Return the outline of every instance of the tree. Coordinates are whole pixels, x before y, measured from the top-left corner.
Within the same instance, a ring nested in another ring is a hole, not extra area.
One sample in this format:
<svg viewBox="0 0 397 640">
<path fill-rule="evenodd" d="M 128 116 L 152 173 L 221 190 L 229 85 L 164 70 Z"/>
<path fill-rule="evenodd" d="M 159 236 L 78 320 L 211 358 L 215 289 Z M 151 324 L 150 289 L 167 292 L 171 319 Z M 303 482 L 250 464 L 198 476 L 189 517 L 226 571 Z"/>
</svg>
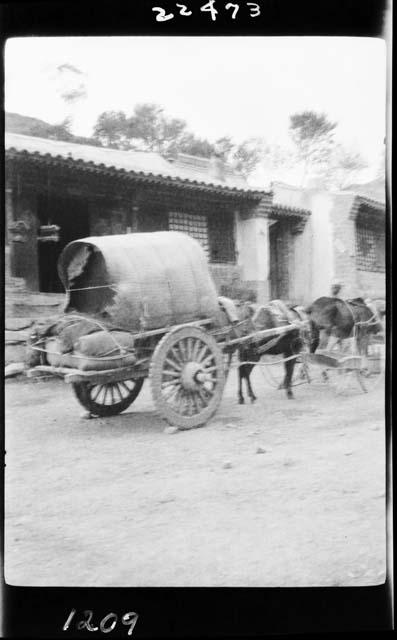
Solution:
<svg viewBox="0 0 397 640">
<path fill-rule="evenodd" d="M 231 162 L 236 145 L 232 140 L 230 136 L 225 136 L 216 140 L 214 144 L 214 153 L 223 158 L 224 161 L 228 163 Z"/>
<path fill-rule="evenodd" d="M 337 123 L 331 122 L 325 114 L 319 114 L 313 111 L 304 111 L 290 116 L 290 124 L 289 129 L 291 137 L 296 147 L 299 161 L 301 162 L 303 167 L 302 184 L 303 185 L 309 169 L 316 165 L 325 165 L 329 160 L 333 149 L 334 141 L 334 134 Z"/>
<path fill-rule="evenodd" d="M 100 114 L 95 125 L 93 137 L 104 146 L 115 148 L 129 148 L 129 142 L 127 138 L 127 119 L 126 114 L 122 111 L 107 111 Z"/>
<path fill-rule="evenodd" d="M 328 185 L 340 189 L 344 188 L 348 184 L 354 181 L 358 173 L 364 169 L 367 168 L 368 164 L 360 153 L 349 150 L 341 145 L 337 145 L 334 150 L 333 154 L 331 155 L 329 165 L 327 169 L 327 181 Z"/>
<path fill-rule="evenodd" d="M 133 115 L 127 121 L 127 127 L 126 134 L 132 145 L 146 151 L 156 151 L 162 154 L 171 154 L 175 152 L 186 131 L 186 123 L 182 120 L 165 116 L 163 108 L 158 105 L 151 103 L 144 103 L 135 106 Z"/>
<path fill-rule="evenodd" d="M 201 157 L 208 158 L 214 154 L 215 150 L 214 145 L 209 142 L 208 140 L 197 137 L 192 133 L 188 132 L 182 138 L 178 144 L 178 150 L 179 152 Z"/>
<path fill-rule="evenodd" d="M 75 138 L 71 132 L 71 118 L 67 116 L 61 123 L 54 125 L 50 134 L 49 133 L 49 137 L 56 140 L 71 141 Z"/>
<path fill-rule="evenodd" d="M 246 176 L 250 174 L 260 161 L 263 151 L 263 143 L 260 139 L 252 138 L 237 145 L 230 136 L 225 136 L 212 143 L 206 139 L 198 137 L 188 130 L 184 120 L 167 116 L 161 106 L 153 103 L 143 103 L 135 106 L 132 115 L 128 117 L 123 111 L 110 111 L 100 114 L 95 125 L 93 139 L 104 146 L 127 149 L 137 149 L 145 151 L 155 151 L 166 157 L 175 157 L 179 152 L 208 158 L 213 155 L 217 155 L 233 168 Z"/>
<path fill-rule="evenodd" d="M 261 160 L 263 159 L 265 148 L 264 142 L 258 138 L 249 138 L 233 148 L 232 167 L 247 178 L 256 168 Z"/>
</svg>

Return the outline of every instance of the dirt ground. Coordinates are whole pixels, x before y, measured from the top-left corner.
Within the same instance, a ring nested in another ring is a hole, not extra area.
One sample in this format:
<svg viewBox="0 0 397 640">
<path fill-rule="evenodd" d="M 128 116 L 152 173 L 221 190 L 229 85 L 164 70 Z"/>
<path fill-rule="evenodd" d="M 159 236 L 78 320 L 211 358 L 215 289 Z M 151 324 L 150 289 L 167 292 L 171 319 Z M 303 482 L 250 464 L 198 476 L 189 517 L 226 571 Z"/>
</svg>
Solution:
<svg viewBox="0 0 397 640">
<path fill-rule="evenodd" d="M 165 425 L 154 413 L 147 380 L 137 401 L 122 415 L 109 419 L 82 419 L 82 410 L 69 386 L 60 381 L 11 380 L 6 383 L 6 469 L 5 573 L 8 584 L 39 586 L 350 586 L 379 584 L 385 580 L 385 446 L 383 385 L 364 395 L 357 386 L 339 396 L 331 385 L 319 381 L 295 387 L 293 401 L 271 386 L 258 366 L 252 376 L 259 400 L 254 404 L 238 405 L 236 398 L 236 371 L 230 375 L 220 410 L 205 428 L 171 434 L 164 431 Z"/>
</svg>

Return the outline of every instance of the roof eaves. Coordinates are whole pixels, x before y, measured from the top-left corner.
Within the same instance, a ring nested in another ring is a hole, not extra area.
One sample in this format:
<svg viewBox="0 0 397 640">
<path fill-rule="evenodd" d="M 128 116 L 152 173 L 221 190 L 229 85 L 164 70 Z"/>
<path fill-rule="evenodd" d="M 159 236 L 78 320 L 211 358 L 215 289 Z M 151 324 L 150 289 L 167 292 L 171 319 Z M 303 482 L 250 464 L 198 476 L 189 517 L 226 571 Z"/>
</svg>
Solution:
<svg viewBox="0 0 397 640">
<path fill-rule="evenodd" d="M 59 154 L 53 155 L 49 153 L 31 152 L 27 150 L 21 150 L 11 146 L 6 149 L 6 154 L 13 154 L 17 156 L 23 156 L 32 157 L 37 160 L 42 160 L 50 162 L 67 163 L 72 163 L 83 169 L 91 167 L 95 170 L 99 170 L 103 172 L 107 172 L 111 171 L 119 175 L 122 174 L 127 177 L 138 177 L 145 180 L 147 179 L 151 182 L 167 182 L 171 181 L 178 186 L 185 187 L 193 186 L 212 191 L 216 190 L 221 193 L 232 193 L 236 195 L 251 197 L 258 199 L 262 198 L 267 192 L 252 189 L 232 187 L 229 185 L 220 185 L 209 182 L 198 181 L 180 177 L 160 174 L 153 174 L 152 172 L 135 170 L 127 170 L 121 167 L 120 168 L 102 163 L 96 163 L 91 160 L 84 160 L 80 158 L 75 158 L 70 154 L 66 157 Z"/>
<path fill-rule="evenodd" d="M 385 213 L 385 204 L 379 201 L 360 195 L 356 195 L 353 199 L 349 215 L 349 217 L 354 219 L 358 216 L 359 209 L 362 204 L 366 205 L 369 208 L 379 213 Z"/>
<path fill-rule="evenodd" d="M 310 210 L 302 208 L 294 207 L 289 205 L 285 205 L 281 203 L 274 203 L 272 206 L 272 212 L 279 215 L 291 216 L 295 217 L 306 218 L 310 217 L 311 213 Z"/>
</svg>

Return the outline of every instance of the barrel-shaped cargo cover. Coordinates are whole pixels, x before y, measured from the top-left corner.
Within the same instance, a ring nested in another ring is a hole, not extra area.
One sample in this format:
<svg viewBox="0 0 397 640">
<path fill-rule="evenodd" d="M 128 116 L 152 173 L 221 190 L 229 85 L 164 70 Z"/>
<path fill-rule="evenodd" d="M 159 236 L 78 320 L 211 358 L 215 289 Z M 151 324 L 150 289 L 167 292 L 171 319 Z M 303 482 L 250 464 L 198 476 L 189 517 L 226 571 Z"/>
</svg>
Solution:
<svg viewBox="0 0 397 640">
<path fill-rule="evenodd" d="M 159 328 L 205 318 L 215 319 L 219 313 L 216 289 L 210 274 L 205 253 L 197 241 L 185 234 L 177 232 L 154 232 L 84 238 L 70 243 L 63 249 L 58 262 L 58 271 L 68 295 L 65 311 L 87 314 L 99 318 L 112 325 L 134 332 Z"/>
</svg>

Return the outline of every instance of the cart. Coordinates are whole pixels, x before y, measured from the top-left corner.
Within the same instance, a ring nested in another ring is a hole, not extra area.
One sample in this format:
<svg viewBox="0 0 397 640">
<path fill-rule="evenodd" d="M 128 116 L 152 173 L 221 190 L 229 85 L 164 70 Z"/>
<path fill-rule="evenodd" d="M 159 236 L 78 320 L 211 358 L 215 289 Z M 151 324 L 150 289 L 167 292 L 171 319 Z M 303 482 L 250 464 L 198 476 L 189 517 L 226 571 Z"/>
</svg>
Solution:
<svg viewBox="0 0 397 640">
<path fill-rule="evenodd" d="M 305 351 L 301 353 L 300 357 L 306 368 L 307 381 L 311 382 L 315 377 L 313 369 L 320 373 L 321 380 L 332 385 L 337 394 L 349 393 L 355 388 L 360 390 L 364 393 L 374 390 L 384 380 L 385 370 L 385 337 L 383 333 L 369 335 L 368 343 L 364 353 L 359 353 L 356 346 L 355 339 L 351 338 L 346 341 L 348 345 L 341 345 L 331 350 L 322 349 L 312 353 Z"/>
<path fill-rule="evenodd" d="M 101 369 L 101 358 L 91 358 L 92 368 L 81 368 L 81 356 L 74 353 L 48 352 L 48 335 L 35 335 L 31 345 L 41 361 L 28 371 L 28 377 L 47 375 L 61 376 L 66 383 L 71 384 L 78 401 L 93 416 L 114 416 L 127 409 L 137 398 L 145 380 L 149 380 L 154 406 L 161 418 L 180 429 L 188 429 L 204 425 L 216 411 L 219 406 L 233 353 L 244 343 L 257 342 L 266 337 L 279 335 L 296 327 L 291 325 L 258 331 L 251 319 L 232 321 L 220 304 L 203 249 L 193 238 L 178 232 L 156 232 L 85 238 L 68 244 L 59 258 L 58 271 L 66 290 L 67 296 L 63 319 L 69 321 L 92 323 L 94 330 L 104 330 L 109 332 L 124 331 L 133 337 L 133 349 L 125 349 L 114 339 L 119 348 L 116 355 L 106 358 L 106 369 Z"/>
</svg>

